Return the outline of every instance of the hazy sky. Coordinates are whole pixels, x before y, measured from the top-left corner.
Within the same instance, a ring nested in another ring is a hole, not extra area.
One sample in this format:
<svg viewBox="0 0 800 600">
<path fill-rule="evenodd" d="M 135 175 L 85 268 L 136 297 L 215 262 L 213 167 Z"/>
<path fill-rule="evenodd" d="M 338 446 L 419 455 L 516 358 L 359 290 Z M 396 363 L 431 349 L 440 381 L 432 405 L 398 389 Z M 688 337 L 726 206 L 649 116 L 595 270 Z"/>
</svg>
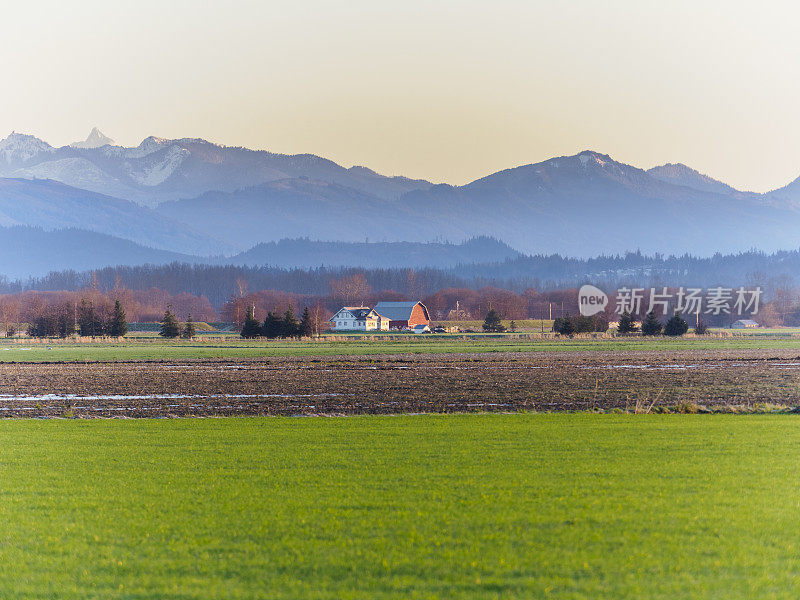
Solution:
<svg viewBox="0 0 800 600">
<path fill-rule="evenodd" d="M 59 146 L 85 137 L 95 125 L 122 144 L 137 145 L 145 136 L 193 137 L 285 153 L 312 152 L 346 165 L 363 164 L 379 171 L 459 184 L 505 168 L 592 148 L 641 167 L 680 161 L 740 188 L 762 191 L 781 186 L 800 175 L 800 37 L 796 32 L 800 11 L 793 2 L 609 1 L 456 1 L 304 0 L 279 1 L 83 0 L 46 2 L 11 0 L 4 2 L 0 34 L 0 138 L 12 130 L 33 133 Z"/>
</svg>

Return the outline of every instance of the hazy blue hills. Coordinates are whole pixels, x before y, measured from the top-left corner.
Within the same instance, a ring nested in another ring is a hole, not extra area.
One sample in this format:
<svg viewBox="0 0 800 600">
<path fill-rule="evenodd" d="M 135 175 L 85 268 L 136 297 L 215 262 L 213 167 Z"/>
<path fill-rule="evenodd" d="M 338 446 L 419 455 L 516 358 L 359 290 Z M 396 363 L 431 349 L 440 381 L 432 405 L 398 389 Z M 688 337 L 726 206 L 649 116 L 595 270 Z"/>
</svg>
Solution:
<svg viewBox="0 0 800 600">
<path fill-rule="evenodd" d="M 387 242 L 367 243 L 320 242 L 304 239 L 281 240 L 277 242 L 262 243 L 247 251 L 239 254 L 226 261 L 233 264 L 252 266 L 279 266 L 285 268 L 310 268 L 322 266 L 334 266 L 376 268 L 416 268 L 427 267 L 450 268 L 461 264 L 496 263 L 518 258 L 521 254 L 501 241 L 486 237 L 472 239 L 460 244 L 440 243 Z"/>
<path fill-rule="evenodd" d="M 576 156 L 562 157 L 499 172 L 461 187 L 439 186 L 408 193 L 401 200 L 409 210 L 425 219 L 437 219 L 453 224 L 465 235 L 485 234 L 499 238 L 526 253 L 555 252 L 570 256 L 588 256 L 637 249 L 648 252 L 710 254 L 758 248 L 768 250 L 800 246 L 800 213 L 790 207 L 778 207 L 756 194 L 718 193 L 666 181 L 643 170 L 613 160 L 608 156 L 593 152 L 583 152 Z"/>
<path fill-rule="evenodd" d="M 12 280 L 40 277 L 52 271 L 85 271 L 114 266 L 165 265 L 172 263 L 219 265 L 231 264 L 254 267 L 273 266 L 289 269 L 312 269 L 320 267 L 408 268 L 449 268 L 473 263 L 501 262 L 518 258 L 521 254 L 500 241 L 488 238 L 476 238 L 460 244 L 440 243 L 367 243 L 323 242 L 304 239 L 288 239 L 257 245 L 249 250 L 230 257 L 190 255 L 151 248 L 123 239 L 105 234 L 74 228 L 48 231 L 37 227 L 0 227 L 0 275 Z"/>
<path fill-rule="evenodd" d="M 301 178 L 276 181 L 232 192 L 209 192 L 197 198 L 163 203 L 155 209 L 169 219 L 184 221 L 194 230 L 218 237 L 242 250 L 262 242 L 301 237 L 347 241 L 379 240 L 424 242 L 439 237 L 440 224 L 422 218 L 399 201 L 388 201 L 349 187 L 324 181 Z M 460 234 L 449 239 L 460 240 L 466 237 Z"/>
<path fill-rule="evenodd" d="M 505 170 L 462 186 L 436 185 L 406 193 L 395 200 L 384 200 L 342 185 L 307 179 L 282 180 L 231 192 L 209 192 L 197 198 L 164 203 L 156 210 L 172 220 L 183 220 L 193 229 L 241 247 L 293 236 L 358 242 L 365 239 L 387 241 L 461 240 L 479 236 L 492 236 L 525 253 L 559 253 L 569 256 L 590 256 L 639 249 L 645 252 L 710 254 L 759 248 L 767 251 L 800 246 L 800 212 L 788 203 L 776 203 L 769 197 L 739 192 L 680 165 L 650 172 L 617 162 L 603 154 L 587 152 Z"/>
<path fill-rule="evenodd" d="M 647 170 L 648 174 L 655 178 L 675 185 L 688 187 L 701 191 L 727 195 L 739 195 L 743 193 L 730 186 L 697 171 L 683 164 L 678 163 L 676 164 L 671 163 L 651 168 Z"/>
<path fill-rule="evenodd" d="M 218 254 L 230 249 L 228 245 L 209 236 L 194 232 L 186 225 L 167 218 L 132 202 L 72 187 L 58 182 L 46 180 L 0 179 L 0 226 L 25 225 L 46 229 L 79 228 L 107 234 L 137 242 L 147 246 L 190 254 Z"/>
<path fill-rule="evenodd" d="M 53 271 L 75 270 L 82 271 L 117 265 L 166 264 L 173 262 L 193 262 L 197 258 L 188 255 L 150 248 L 106 234 L 71 228 L 49 231 L 40 228 L 15 226 L 0 228 L 0 274 L 10 279 L 24 279 L 41 276 Z"/>
</svg>

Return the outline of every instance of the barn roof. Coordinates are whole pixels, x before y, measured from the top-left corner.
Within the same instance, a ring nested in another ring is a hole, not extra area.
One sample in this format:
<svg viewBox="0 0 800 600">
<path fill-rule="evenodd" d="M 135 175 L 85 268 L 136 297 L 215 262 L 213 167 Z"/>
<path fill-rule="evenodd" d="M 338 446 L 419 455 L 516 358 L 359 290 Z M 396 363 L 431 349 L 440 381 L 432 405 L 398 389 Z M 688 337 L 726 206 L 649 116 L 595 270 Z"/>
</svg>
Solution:
<svg viewBox="0 0 800 600">
<path fill-rule="evenodd" d="M 422 306 L 426 319 L 429 319 L 427 308 L 420 302 L 416 301 L 402 301 L 400 302 L 379 302 L 375 307 L 376 312 L 392 321 L 406 321 L 410 319 L 414 307 L 418 304 Z"/>
<path fill-rule="evenodd" d="M 363 320 L 374 311 L 368 307 L 360 306 L 358 307 L 350 306 L 343 307 L 330 319 L 331 321 L 335 319 L 337 315 L 343 311 L 347 311 L 353 315 L 356 320 Z"/>
</svg>

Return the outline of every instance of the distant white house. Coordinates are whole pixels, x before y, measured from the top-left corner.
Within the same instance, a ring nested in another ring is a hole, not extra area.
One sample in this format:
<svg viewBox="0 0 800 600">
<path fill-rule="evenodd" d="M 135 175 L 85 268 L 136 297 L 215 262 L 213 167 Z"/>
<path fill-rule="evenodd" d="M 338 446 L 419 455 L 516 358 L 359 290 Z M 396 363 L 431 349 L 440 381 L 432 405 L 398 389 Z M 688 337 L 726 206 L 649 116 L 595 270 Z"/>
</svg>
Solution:
<svg viewBox="0 0 800 600">
<path fill-rule="evenodd" d="M 333 331 L 388 331 L 390 322 L 388 318 L 382 316 L 373 309 L 362 306 L 357 307 L 342 307 L 330 320 Z"/>
<path fill-rule="evenodd" d="M 758 323 L 752 320 L 742 319 L 744 320 L 738 320 L 731 324 L 731 329 L 740 329 L 759 328 L 760 326 Z"/>
<path fill-rule="evenodd" d="M 431 331 L 429 326 L 425 324 L 419 324 L 415 326 L 414 327 L 412 331 L 416 334 L 423 333 L 430 333 L 430 330 Z"/>
</svg>

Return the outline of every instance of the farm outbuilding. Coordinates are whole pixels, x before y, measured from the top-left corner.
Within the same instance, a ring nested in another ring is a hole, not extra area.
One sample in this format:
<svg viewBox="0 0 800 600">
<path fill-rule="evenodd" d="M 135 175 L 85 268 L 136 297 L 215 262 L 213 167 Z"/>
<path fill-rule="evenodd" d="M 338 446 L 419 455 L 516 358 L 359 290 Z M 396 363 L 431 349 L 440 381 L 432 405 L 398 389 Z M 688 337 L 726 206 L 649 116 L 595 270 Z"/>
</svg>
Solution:
<svg viewBox="0 0 800 600">
<path fill-rule="evenodd" d="M 427 309 L 420 301 L 403 301 L 401 302 L 380 302 L 375 306 L 374 310 L 381 315 L 389 319 L 389 329 L 412 329 L 419 325 L 430 326 L 430 317 Z"/>
<path fill-rule="evenodd" d="M 738 320 L 731 324 L 731 329 L 742 329 L 759 328 L 760 326 L 756 321 L 743 319 L 742 320 Z"/>
</svg>

